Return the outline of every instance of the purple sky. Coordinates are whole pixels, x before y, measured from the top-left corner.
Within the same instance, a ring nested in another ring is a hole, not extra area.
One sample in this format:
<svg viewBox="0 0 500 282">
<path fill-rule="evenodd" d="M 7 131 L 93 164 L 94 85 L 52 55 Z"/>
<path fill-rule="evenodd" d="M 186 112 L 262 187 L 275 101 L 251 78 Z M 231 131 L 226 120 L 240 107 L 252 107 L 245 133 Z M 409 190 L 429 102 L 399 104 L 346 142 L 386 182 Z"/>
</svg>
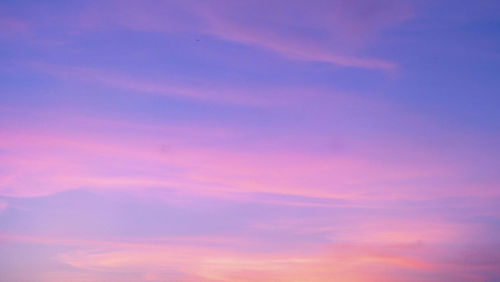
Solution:
<svg viewBox="0 0 500 282">
<path fill-rule="evenodd" d="M 0 10 L 0 281 L 379 281 L 500 281 L 500 43 L 500 2 L 492 0 L 299 0 L 141 0 L 52 0 L 2 0 Z"/>
</svg>

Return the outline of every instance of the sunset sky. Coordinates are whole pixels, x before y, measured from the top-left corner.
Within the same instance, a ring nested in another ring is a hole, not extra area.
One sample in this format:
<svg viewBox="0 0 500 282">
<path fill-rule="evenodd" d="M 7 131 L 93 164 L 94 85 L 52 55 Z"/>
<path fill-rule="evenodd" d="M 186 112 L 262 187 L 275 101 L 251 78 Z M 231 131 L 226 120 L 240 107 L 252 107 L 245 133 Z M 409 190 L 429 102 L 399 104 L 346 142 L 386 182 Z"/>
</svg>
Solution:
<svg viewBox="0 0 500 282">
<path fill-rule="evenodd" d="M 0 9 L 0 282 L 245 281 L 500 281 L 500 0 L 53 0 L 1 0 Z"/>
</svg>

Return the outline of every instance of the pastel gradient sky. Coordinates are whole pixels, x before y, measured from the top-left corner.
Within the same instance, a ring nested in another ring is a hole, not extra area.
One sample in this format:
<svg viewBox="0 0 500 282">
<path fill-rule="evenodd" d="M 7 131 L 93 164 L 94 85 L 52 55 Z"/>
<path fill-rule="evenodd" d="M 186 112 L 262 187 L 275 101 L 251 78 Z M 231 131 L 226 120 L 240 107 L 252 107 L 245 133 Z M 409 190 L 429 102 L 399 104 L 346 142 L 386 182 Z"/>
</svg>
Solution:
<svg viewBox="0 0 500 282">
<path fill-rule="evenodd" d="M 500 281 L 500 1 L 493 0 L 77 0 L 1 0 L 0 13 L 0 281 L 53 282 L 192 281 Z"/>
</svg>

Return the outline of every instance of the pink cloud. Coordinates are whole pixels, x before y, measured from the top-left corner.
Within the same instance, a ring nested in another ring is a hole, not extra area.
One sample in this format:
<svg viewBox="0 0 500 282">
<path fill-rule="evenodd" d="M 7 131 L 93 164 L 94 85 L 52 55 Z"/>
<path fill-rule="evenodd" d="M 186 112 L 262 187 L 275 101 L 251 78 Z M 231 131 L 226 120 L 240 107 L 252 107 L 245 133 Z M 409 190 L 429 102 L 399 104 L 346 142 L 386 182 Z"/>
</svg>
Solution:
<svg viewBox="0 0 500 282">
<path fill-rule="evenodd" d="M 293 60 L 323 62 L 344 67 L 352 67 L 385 70 L 394 70 L 397 66 L 394 62 L 358 55 L 353 49 L 360 50 L 362 46 L 367 45 L 379 30 L 407 19 L 412 16 L 412 8 L 407 2 L 389 1 L 357 1 L 353 4 L 342 1 L 313 1 L 309 3 L 310 15 L 302 12 L 303 6 L 297 1 L 269 1 L 263 2 L 241 1 L 236 4 L 230 1 L 186 1 L 182 2 L 170 1 L 159 2 L 146 1 L 108 2 L 94 6 L 89 6 L 81 15 L 81 26 L 88 28 L 120 27 L 135 30 L 143 30 L 161 32 L 188 32 L 212 35 L 224 40 L 232 41 L 269 50 Z M 312 30 L 323 35 L 312 39 L 308 35 L 288 33 L 292 27 Z M 253 23 L 248 26 L 247 21 Z"/>
<path fill-rule="evenodd" d="M 95 124 L 91 122 L 72 120 L 70 127 L 32 128 L 15 129 L 4 127 L 5 137 L 0 144 L 8 154 L 3 156 L 2 194 L 12 196 L 38 196 L 75 188 L 137 189 L 145 187 L 168 187 L 196 193 L 200 192 L 219 195 L 229 193 L 274 193 L 318 197 L 355 199 L 400 198 L 412 198 L 421 196 L 418 186 L 404 185 L 388 185 L 410 179 L 453 175 L 454 171 L 443 165 L 427 163 L 402 165 L 386 159 L 374 159 L 367 155 L 325 155 L 317 153 L 277 151 L 260 149 L 258 153 L 246 151 L 244 145 L 218 145 L 223 139 L 226 144 L 232 139 L 236 140 L 246 135 L 236 132 L 220 132 L 188 126 L 184 128 L 166 127 L 160 130 L 152 126 L 139 127 L 125 123 L 119 127 L 116 123 L 99 122 Z M 436 190 L 434 196 L 447 195 L 449 190 Z M 115 126 L 110 132 L 107 128 L 111 125 Z M 169 149 L 162 150 L 166 143 Z M 196 140 L 204 141 L 197 144 Z"/>
<path fill-rule="evenodd" d="M 397 63 L 374 58 L 365 58 L 340 54 L 333 52 L 328 48 L 317 42 L 309 42 L 297 39 L 284 38 L 267 30 L 253 30 L 248 28 L 237 26 L 230 22 L 224 21 L 224 19 L 211 16 L 210 21 L 212 26 L 209 32 L 223 39 L 268 49 L 290 59 L 314 62 L 323 62 L 346 67 L 353 67 L 371 69 L 392 70 L 397 68 Z"/>
</svg>

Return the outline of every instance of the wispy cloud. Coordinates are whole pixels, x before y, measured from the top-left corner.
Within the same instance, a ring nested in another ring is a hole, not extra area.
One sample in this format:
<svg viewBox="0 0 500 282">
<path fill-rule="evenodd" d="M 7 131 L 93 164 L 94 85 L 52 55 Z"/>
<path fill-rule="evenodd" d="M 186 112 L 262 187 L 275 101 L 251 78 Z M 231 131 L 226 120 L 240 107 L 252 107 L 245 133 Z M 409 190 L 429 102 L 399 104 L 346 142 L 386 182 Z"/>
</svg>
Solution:
<svg viewBox="0 0 500 282">
<path fill-rule="evenodd" d="M 183 31 L 213 35 L 221 39 L 269 50 L 289 59 L 314 62 L 323 62 L 339 66 L 381 70 L 392 70 L 398 67 L 395 62 L 355 54 L 346 50 L 358 49 L 369 42 L 366 38 L 373 38 L 379 29 L 412 17 L 411 8 L 407 2 L 395 1 L 366 1 L 350 5 L 342 1 L 313 1 L 309 3 L 309 8 L 314 11 L 314 17 L 302 14 L 299 18 L 293 16 L 300 13 L 303 8 L 297 1 L 288 2 L 280 1 L 258 2 L 243 1 L 236 4 L 229 1 L 212 1 L 207 2 L 187 1 L 183 3 L 172 1 L 160 3 L 148 1 L 142 2 L 129 1 L 125 4 L 121 2 L 110 2 L 106 5 L 87 9 L 81 16 L 81 25 L 87 28 L 98 28 L 115 27 L 162 32 L 176 32 Z M 312 38 L 300 33 L 290 34 L 289 30 L 298 26 L 322 35 Z M 245 21 L 252 17 L 248 11 L 258 8 L 260 16 L 252 20 L 259 20 L 261 25 L 246 25 Z M 362 16 L 370 13 L 370 17 Z"/>
<path fill-rule="evenodd" d="M 33 196 L 82 187 L 95 187 L 121 189 L 149 187 L 167 187 L 196 192 L 217 193 L 239 192 L 244 193 L 277 193 L 317 197 L 340 198 L 378 197 L 387 192 L 394 197 L 414 197 L 419 194 L 417 187 L 407 187 L 407 191 L 392 183 L 403 183 L 408 179 L 448 175 L 452 171 L 446 166 L 426 163 L 402 166 L 387 159 L 375 159 L 365 156 L 325 155 L 314 153 L 262 150 L 258 152 L 246 152 L 239 133 L 214 134 L 212 130 L 204 128 L 200 131 L 197 127 L 156 129 L 148 126 L 143 128 L 122 124 L 119 136 L 106 132 L 106 121 L 95 124 L 91 134 L 88 130 L 90 123 L 74 124 L 70 128 L 49 131 L 25 128 L 21 131 L 5 128 L 7 138 L 3 139 L 0 144 L 9 154 L 3 157 L 6 161 L 2 167 L 11 173 L 4 175 L 2 191 L 4 195 L 17 196 Z M 127 132 L 134 132 L 134 136 L 120 137 Z M 87 128 L 85 135 L 78 131 L 82 126 Z M 225 146 L 216 145 L 224 139 Z M 193 142 L 200 137 L 201 143 Z"/>
<path fill-rule="evenodd" d="M 227 103 L 229 104 L 251 106 L 255 107 L 260 106 L 279 105 L 284 103 L 282 99 L 287 90 L 280 90 L 246 89 L 241 87 L 227 86 L 199 79 L 191 79 L 187 78 L 162 76 L 161 78 L 150 78 L 138 77 L 131 74 L 118 73 L 97 68 L 74 66 L 55 65 L 40 63 L 33 63 L 33 67 L 38 70 L 55 76 L 59 78 L 91 83 L 131 92 L 174 97 L 194 100 L 202 102 Z M 290 98 L 295 98 L 291 94 Z"/>
</svg>

